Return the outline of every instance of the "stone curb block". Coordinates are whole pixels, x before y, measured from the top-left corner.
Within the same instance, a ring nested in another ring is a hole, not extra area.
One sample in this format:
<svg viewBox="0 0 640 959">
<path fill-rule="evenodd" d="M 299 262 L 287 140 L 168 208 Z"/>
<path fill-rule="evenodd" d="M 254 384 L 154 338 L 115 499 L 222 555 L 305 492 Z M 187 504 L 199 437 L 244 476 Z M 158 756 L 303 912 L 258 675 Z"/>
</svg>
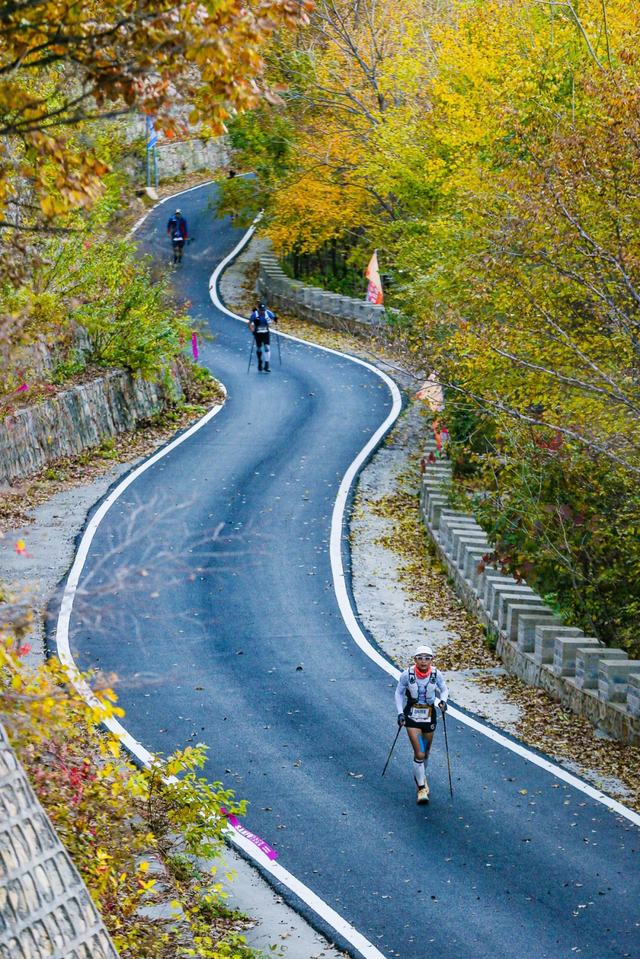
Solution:
<svg viewBox="0 0 640 959">
<path fill-rule="evenodd" d="M 560 619 L 531 588 L 510 578 L 491 568 L 478 573 L 477 566 L 484 547 L 473 517 L 448 508 L 445 484 L 450 480 L 450 468 L 439 460 L 436 465 L 425 470 L 422 477 L 420 500 L 422 517 L 439 559 L 453 582 L 454 589 L 472 614 L 497 638 L 497 652 L 507 670 L 528 684 L 544 689 L 552 697 L 574 712 L 583 715 L 614 738 L 640 746 L 640 662 L 631 662 L 619 651 L 606 650 L 577 628 L 563 626 Z M 614 655 L 610 658 L 591 658 L 591 646 Z M 425 458 L 437 451 L 432 441 L 425 450 Z M 598 670 L 598 683 L 594 684 L 594 670 Z"/>
</svg>

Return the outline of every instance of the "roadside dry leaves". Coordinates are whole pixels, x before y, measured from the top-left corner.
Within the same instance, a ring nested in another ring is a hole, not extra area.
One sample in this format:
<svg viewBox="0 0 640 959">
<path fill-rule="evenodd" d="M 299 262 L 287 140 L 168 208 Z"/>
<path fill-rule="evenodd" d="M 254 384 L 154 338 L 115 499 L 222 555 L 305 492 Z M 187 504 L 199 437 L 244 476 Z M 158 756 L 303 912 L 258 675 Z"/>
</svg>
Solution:
<svg viewBox="0 0 640 959">
<path fill-rule="evenodd" d="M 629 807 L 640 812 L 640 749 L 620 742 L 596 737 L 594 727 L 587 718 L 573 713 L 554 701 L 544 690 L 526 685 L 513 675 L 484 675 L 475 680 L 481 687 L 492 689 L 499 688 L 508 700 L 517 704 L 521 711 L 520 719 L 514 724 L 517 734 L 529 745 L 559 760 L 567 760 L 575 770 L 580 772 L 614 798 L 620 798 Z M 610 777 L 620 781 L 629 792 L 620 790 L 615 783 L 603 781 Z"/>
<path fill-rule="evenodd" d="M 394 492 L 368 502 L 367 507 L 390 523 L 390 531 L 376 541 L 395 553 L 397 571 L 404 590 L 411 599 L 419 604 L 419 613 L 425 620 L 437 618 L 459 636 L 437 650 L 437 667 L 446 671 L 475 669 L 482 670 L 502 665 L 493 649 L 486 644 L 484 629 L 467 611 L 457 596 L 443 566 L 438 562 L 434 547 L 424 527 L 419 506 L 419 476 L 417 458 L 411 455 L 415 449 L 416 437 L 407 435 L 404 440 L 414 444 L 407 452 L 407 469 L 398 475 Z M 640 812 L 640 748 L 596 736 L 596 730 L 586 717 L 576 715 L 560 706 L 543 690 L 528 686 L 512 675 L 480 672 L 474 681 L 485 690 L 500 690 L 506 701 L 519 707 L 520 717 L 516 722 L 510 721 L 510 727 L 528 745 L 565 764 L 598 786 L 607 794 L 624 801 L 627 806 Z M 403 426 L 399 423 L 387 442 L 397 442 Z M 364 505 L 360 490 L 356 496 L 355 509 L 362 509 Z"/>
<path fill-rule="evenodd" d="M 327 329 L 309 321 L 296 318 L 288 314 L 278 314 L 279 326 L 282 331 L 309 341 L 359 357 L 391 374 L 398 372 L 402 378 L 409 376 L 417 382 L 421 379 L 413 373 L 405 360 L 406 358 L 398 353 L 375 337 L 357 336 L 344 331 Z"/>
<path fill-rule="evenodd" d="M 354 336 L 343 331 L 328 329 L 306 320 L 299 319 L 291 315 L 278 312 L 278 327 L 284 332 L 327 347 L 359 356 L 370 361 L 376 358 L 366 347 L 367 341 Z"/>
<path fill-rule="evenodd" d="M 444 670 L 493 667 L 499 664 L 493 652 L 484 642 L 484 629 L 467 611 L 448 582 L 446 572 L 438 561 L 420 516 L 419 495 L 416 486 L 416 471 L 408 470 L 398 476 L 396 491 L 391 494 L 385 495 L 370 504 L 371 512 L 390 521 L 391 531 L 378 539 L 378 544 L 392 550 L 398 558 L 397 570 L 404 589 L 413 601 L 419 604 L 419 615 L 426 619 L 438 619 L 446 622 L 447 627 L 459 637 L 439 649 L 437 655 L 437 666 Z"/>
</svg>

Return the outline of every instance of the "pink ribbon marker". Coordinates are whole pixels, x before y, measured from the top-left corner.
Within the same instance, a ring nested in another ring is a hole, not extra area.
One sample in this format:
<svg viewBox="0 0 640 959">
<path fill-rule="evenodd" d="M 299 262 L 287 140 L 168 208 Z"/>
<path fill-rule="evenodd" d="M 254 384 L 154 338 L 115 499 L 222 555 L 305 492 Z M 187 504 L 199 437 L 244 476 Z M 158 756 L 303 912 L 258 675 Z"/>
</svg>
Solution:
<svg viewBox="0 0 640 959">
<path fill-rule="evenodd" d="M 192 346 L 193 356 L 196 361 L 198 357 L 197 335 L 193 331 L 192 338 Z"/>
<path fill-rule="evenodd" d="M 229 823 L 245 838 L 254 844 L 263 851 L 270 860 L 274 860 L 278 858 L 277 852 L 271 847 L 260 837 L 254 834 L 243 826 L 235 816 L 227 813 L 225 809 L 221 807 L 221 812 L 225 815 Z"/>
</svg>

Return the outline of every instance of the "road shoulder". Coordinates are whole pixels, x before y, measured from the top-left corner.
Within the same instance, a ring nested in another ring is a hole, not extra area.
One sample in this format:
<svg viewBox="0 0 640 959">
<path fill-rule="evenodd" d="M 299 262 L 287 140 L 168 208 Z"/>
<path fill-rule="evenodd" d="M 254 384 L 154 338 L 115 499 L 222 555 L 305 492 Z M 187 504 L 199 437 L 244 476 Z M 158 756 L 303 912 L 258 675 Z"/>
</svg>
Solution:
<svg viewBox="0 0 640 959">
<path fill-rule="evenodd" d="M 568 770 L 630 807 L 640 812 L 640 749 L 610 739 L 584 717 L 575 715 L 551 699 L 543 690 L 527 686 L 505 670 L 484 638 L 484 628 L 467 612 L 431 548 L 419 511 L 419 464 L 427 422 L 421 415 L 421 404 L 412 403 L 359 477 L 350 529 L 354 596 L 359 614 L 373 638 L 400 668 L 410 664 L 412 648 L 425 641 L 436 650 L 436 663 L 445 674 L 453 702 L 544 753 Z M 393 702 L 389 702 L 390 717 L 394 712 Z"/>
</svg>

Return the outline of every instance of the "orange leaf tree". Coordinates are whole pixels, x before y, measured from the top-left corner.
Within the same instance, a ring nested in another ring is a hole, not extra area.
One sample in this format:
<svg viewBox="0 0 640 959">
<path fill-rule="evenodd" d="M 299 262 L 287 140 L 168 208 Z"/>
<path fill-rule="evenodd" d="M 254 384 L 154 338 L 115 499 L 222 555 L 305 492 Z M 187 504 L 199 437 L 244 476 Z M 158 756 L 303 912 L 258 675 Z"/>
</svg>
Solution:
<svg viewBox="0 0 640 959">
<path fill-rule="evenodd" d="M 186 0 L 96 0 L 88 3 L 65 0 L 10 0 L 0 6 L 0 34 L 3 43 L 0 64 L 0 215 L 3 225 L 37 228 L 42 220 L 34 214 L 34 203 L 48 221 L 72 208 L 90 206 L 100 192 L 105 166 L 100 157 L 69 143 L 68 130 L 97 118 L 102 119 L 137 109 L 156 116 L 169 133 L 177 125 L 175 106 L 188 105 L 192 122 L 203 122 L 218 134 L 230 112 L 255 105 L 261 94 L 262 46 L 278 27 L 305 21 L 304 6 L 292 0 L 258 0 L 248 5 L 241 0 Z M 25 203 L 25 185 L 31 186 Z"/>
</svg>

